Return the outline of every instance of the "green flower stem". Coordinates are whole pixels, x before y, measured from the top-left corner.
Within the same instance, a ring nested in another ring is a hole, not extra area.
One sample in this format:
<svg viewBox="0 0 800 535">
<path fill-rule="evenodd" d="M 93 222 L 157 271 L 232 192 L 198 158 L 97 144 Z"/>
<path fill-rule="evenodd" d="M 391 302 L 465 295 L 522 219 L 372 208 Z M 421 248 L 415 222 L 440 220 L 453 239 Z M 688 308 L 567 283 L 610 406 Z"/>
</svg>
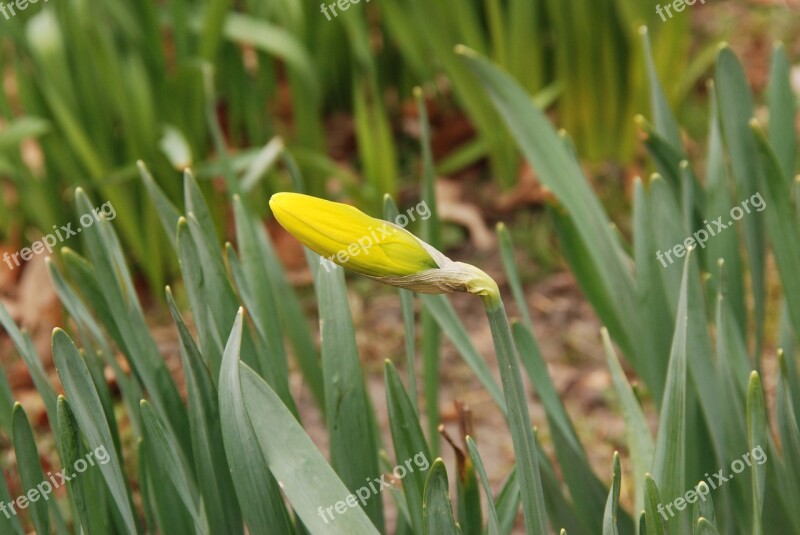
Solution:
<svg viewBox="0 0 800 535">
<path fill-rule="evenodd" d="M 527 535 L 547 535 L 547 520 L 534 437 L 521 375 L 518 365 L 516 351 L 504 306 L 498 290 L 494 290 L 482 296 L 489 321 L 498 361 L 503 389 L 508 409 L 508 418 L 520 481 L 521 497 Z"/>
</svg>

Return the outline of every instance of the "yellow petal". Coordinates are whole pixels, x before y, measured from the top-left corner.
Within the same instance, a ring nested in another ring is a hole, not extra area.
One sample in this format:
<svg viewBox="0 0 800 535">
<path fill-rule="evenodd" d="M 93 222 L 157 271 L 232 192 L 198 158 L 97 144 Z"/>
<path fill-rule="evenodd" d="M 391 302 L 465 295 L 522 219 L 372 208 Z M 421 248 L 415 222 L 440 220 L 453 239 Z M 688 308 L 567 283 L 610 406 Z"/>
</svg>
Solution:
<svg viewBox="0 0 800 535">
<path fill-rule="evenodd" d="M 440 267 L 424 244 L 409 232 L 388 222 L 371 217 L 352 206 L 333 202 L 306 195 L 285 192 L 274 194 L 270 200 L 270 206 L 278 222 L 290 233 L 311 250 L 330 261 L 362 274 L 372 277 L 402 277 Z"/>
</svg>

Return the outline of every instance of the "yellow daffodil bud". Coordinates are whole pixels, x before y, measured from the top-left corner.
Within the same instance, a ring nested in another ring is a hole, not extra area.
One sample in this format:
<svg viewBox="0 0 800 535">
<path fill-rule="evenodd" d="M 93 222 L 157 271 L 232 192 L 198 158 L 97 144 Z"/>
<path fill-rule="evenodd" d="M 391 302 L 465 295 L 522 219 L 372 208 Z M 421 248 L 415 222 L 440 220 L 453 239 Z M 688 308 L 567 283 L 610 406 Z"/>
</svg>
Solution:
<svg viewBox="0 0 800 535">
<path fill-rule="evenodd" d="M 443 293 L 462 291 L 484 296 L 497 294 L 496 283 L 482 271 L 471 265 L 452 261 L 440 252 L 401 227 L 389 222 L 369 216 L 354 207 L 300 194 L 283 192 L 271 196 L 270 206 L 278 222 L 291 234 L 307 247 L 322 257 L 321 261 L 327 270 L 332 262 L 387 284 L 423 293 Z"/>
</svg>

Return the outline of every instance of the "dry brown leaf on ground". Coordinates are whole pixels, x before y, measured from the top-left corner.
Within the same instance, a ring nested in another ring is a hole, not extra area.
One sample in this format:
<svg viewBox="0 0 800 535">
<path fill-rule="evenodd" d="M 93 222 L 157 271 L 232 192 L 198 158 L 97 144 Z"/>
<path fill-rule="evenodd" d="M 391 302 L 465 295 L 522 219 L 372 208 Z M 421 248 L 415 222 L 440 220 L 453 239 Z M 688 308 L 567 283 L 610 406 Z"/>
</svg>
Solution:
<svg viewBox="0 0 800 535">
<path fill-rule="evenodd" d="M 52 363 L 51 342 L 52 330 L 59 325 L 61 317 L 61 308 L 57 295 L 48 275 L 44 256 L 36 255 L 27 263 L 20 279 L 16 297 L 16 302 L 19 312 L 19 323 L 22 328 L 29 332 L 37 350 L 42 357 L 46 368 Z"/>
<path fill-rule="evenodd" d="M 527 162 L 522 161 L 517 183 L 513 189 L 499 194 L 494 204 L 495 209 L 502 213 L 512 212 L 519 208 L 530 205 L 535 205 L 542 204 L 546 197 L 546 189 L 540 182 L 535 172 Z"/>
<path fill-rule="evenodd" d="M 459 182 L 440 178 L 436 183 L 436 198 L 438 214 L 441 220 L 458 224 L 463 226 L 468 230 L 471 243 L 478 249 L 483 251 L 490 250 L 494 247 L 496 239 L 494 233 L 487 227 L 480 209 L 474 204 L 465 202 L 462 198 L 463 187 Z"/>
</svg>

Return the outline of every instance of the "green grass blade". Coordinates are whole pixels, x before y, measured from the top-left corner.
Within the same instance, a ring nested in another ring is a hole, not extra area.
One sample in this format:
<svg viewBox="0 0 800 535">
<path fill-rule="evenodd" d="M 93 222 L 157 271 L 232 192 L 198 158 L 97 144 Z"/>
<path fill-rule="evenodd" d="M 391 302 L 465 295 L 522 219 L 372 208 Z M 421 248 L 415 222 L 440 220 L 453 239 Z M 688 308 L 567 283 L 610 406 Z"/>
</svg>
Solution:
<svg viewBox="0 0 800 535">
<path fill-rule="evenodd" d="M 126 533 L 137 533 L 136 522 L 126 479 L 123 473 L 108 423 L 105 418 L 101 402 L 87 366 L 71 339 L 63 330 L 57 329 L 53 335 L 53 353 L 56 366 L 61 382 L 67 395 L 76 420 L 90 449 L 105 448 L 109 457 L 109 463 L 100 464 L 100 470 L 106 483 L 112 498 L 123 520 Z"/>
<path fill-rule="evenodd" d="M 441 332 L 439 325 L 426 306 L 420 311 L 422 357 L 423 361 L 423 388 L 432 454 L 439 454 L 439 434 L 437 430 L 440 421 L 439 408 L 439 392 Z M 422 157 L 421 199 L 428 206 L 431 216 L 422 222 L 420 231 L 422 239 L 437 249 L 441 249 L 441 223 L 438 212 L 435 188 L 436 176 L 431 141 L 431 128 L 424 96 L 420 87 L 413 90 L 416 101 L 420 127 L 420 150 Z"/>
<path fill-rule="evenodd" d="M 785 463 L 785 470 L 775 469 L 781 472 L 781 477 L 784 481 L 780 495 L 785 503 L 790 504 L 799 503 L 800 497 L 800 427 L 798 417 L 794 410 L 793 398 L 795 393 L 791 391 L 787 376 L 787 357 L 779 350 L 779 378 L 777 386 L 776 406 L 778 435 L 782 446 Z M 790 505 L 789 509 L 793 511 L 793 517 L 795 529 L 800 525 L 800 514 Z M 771 450 L 770 456 L 774 458 Z"/>
<path fill-rule="evenodd" d="M 257 442 L 273 473 L 282 483 L 282 489 L 306 528 L 312 533 L 329 533 L 335 535 L 373 535 L 378 533 L 369 518 L 359 506 L 347 507 L 345 513 L 336 516 L 334 520 L 320 513 L 326 508 L 346 499 L 350 492 L 327 463 L 317 448 L 276 394 L 264 381 L 242 363 L 239 367 L 241 376 L 242 394 L 246 409 L 251 419 Z M 317 481 L 316 485 L 308 485 L 308 481 Z"/>
<path fill-rule="evenodd" d="M 484 303 L 492 334 L 508 410 L 508 419 L 517 465 L 520 472 L 520 490 L 527 535 L 542 535 L 547 533 L 547 514 L 545 509 L 536 443 L 533 434 L 529 412 L 522 379 L 517 360 L 518 356 L 503 304 L 499 297 L 486 299 Z"/>
<path fill-rule="evenodd" d="M 97 491 L 102 484 L 93 471 L 71 479 L 67 483 L 82 528 L 85 533 L 106 532 L 112 529 L 106 511 L 107 504 L 104 496 L 100 495 Z M 64 467 L 72 467 L 78 459 L 86 455 L 86 450 L 82 444 L 78 426 L 68 402 L 64 396 L 58 396 L 58 441 L 60 453 Z M 92 477 L 92 482 L 86 479 Z"/>
<path fill-rule="evenodd" d="M 584 528 L 575 509 L 573 502 L 564 494 L 566 490 L 562 480 L 547 456 L 543 454 L 539 456 L 539 464 L 546 508 L 552 526 L 558 526 L 570 532 L 580 533 Z M 538 439 L 538 430 L 534 428 L 534 437 L 536 441 L 538 451 L 544 451 Z M 511 528 L 501 530 L 502 533 L 509 533 Z M 500 523 L 504 526 L 508 526 L 508 521 Z M 519 498 L 519 491 L 517 487 L 517 498 Z"/>
<path fill-rule="evenodd" d="M 533 334 L 523 324 L 515 323 L 512 329 L 519 356 L 545 410 L 557 457 L 565 480 L 572 496 L 578 516 L 584 524 L 584 529 L 590 530 L 594 526 L 602 525 L 607 493 L 605 487 L 593 473 L 589 460 L 548 373 L 547 366 L 541 354 Z"/>
<path fill-rule="evenodd" d="M 525 325 L 529 330 L 533 331 L 533 324 L 519 275 L 514 258 L 514 246 L 509 231 L 502 222 L 497 224 L 496 231 L 499 241 L 501 257 L 508 281 L 510 287 L 520 315 Z"/>
<path fill-rule="evenodd" d="M 149 394 L 154 405 L 174 432 L 185 453 L 190 457 L 191 451 L 186 412 L 176 387 L 150 333 L 118 239 L 108 220 L 102 220 L 84 229 L 82 234 L 96 277 L 96 283 L 106 304 L 102 319 L 118 337 L 118 343 Z M 76 192 L 75 203 L 78 213 L 91 213 L 92 205 L 85 193 L 79 188 Z"/>
<path fill-rule="evenodd" d="M 324 392 L 321 366 L 318 353 L 314 347 L 308 323 L 299 300 L 287 278 L 283 268 L 267 233 L 260 232 L 260 244 L 271 286 L 275 292 L 275 301 L 282 304 L 278 310 L 280 314 L 280 319 L 283 329 L 293 348 L 304 376 L 320 407 L 324 411 Z"/>
<path fill-rule="evenodd" d="M 15 499 L 16 506 L 22 508 L 29 508 L 32 519 L 37 533 L 50 534 L 50 523 L 48 515 L 47 496 L 42 495 L 41 483 L 47 480 L 41 466 L 33 432 L 25 412 L 20 404 L 16 403 L 13 410 L 12 438 L 23 494 Z"/>
<path fill-rule="evenodd" d="M 796 109 L 796 98 L 792 91 L 790 67 L 785 48 L 782 43 L 777 43 L 773 50 L 768 91 L 769 111 L 769 139 L 775 150 L 783 175 L 787 180 L 791 180 L 795 172 L 797 137 L 794 120 Z"/>
<path fill-rule="evenodd" d="M 420 425 L 417 413 L 403 386 L 395 367 L 387 360 L 384 367 L 385 371 L 386 396 L 388 413 L 396 460 L 400 464 L 419 455 L 423 455 L 426 459 L 430 459 L 431 454 Z M 419 471 L 414 471 L 407 475 L 403 483 L 403 489 L 412 526 L 416 533 L 421 533 L 423 529 L 423 496 L 425 485 L 426 475 Z"/>
<path fill-rule="evenodd" d="M 512 469 L 495 501 L 495 506 L 498 513 L 498 519 L 500 523 L 500 532 L 503 534 L 510 534 L 516 521 L 518 515 L 520 504 L 520 491 L 516 464 Z"/>
<path fill-rule="evenodd" d="M 494 400 L 503 413 L 507 414 L 506 403 L 502 391 L 491 374 L 488 366 L 470 340 L 466 329 L 456 313 L 450 302 L 444 295 L 420 295 L 425 307 L 431 314 L 441 329 L 448 337 Z"/>
<path fill-rule="evenodd" d="M 192 519 L 173 487 L 168 481 L 162 481 L 155 479 L 156 472 L 152 469 L 150 460 L 155 453 L 151 453 L 150 443 L 140 439 L 138 450 L 139 467 L 138 465 L 139 482 L 143 500 L 149 500 L 143 504 L 149 527 L 154 531 L 158 530 L 164 533 L 191 533 L 194 528 Z"/>
<path fill-rule="evenodd" d="M 232 533 L 241 532 L 241 519 L 229 468 L 226 463 L 218 404 L 218 395 L 211 377 L 203 359 L 177 308 L 170 290 L 167 288 L 167 301 L 174 321 L 177 327 L 181 344 L 181 359 L 186 383 L 192 444 L 196 467 L 195 476 L 204 501 L 210 529 L 212 533 Z"/>
<path fill-rule="evenodd" d="M 456 451 L 457 470 L 456 479 L 456 500 L 457 524 L 463 535 L 483 535 L 483 516 L 481 506 L 479 482 L 471 458 L 461 448 L 451 444 Z"/>
<path fill-rule="evenodd" d="M 708 519 L 704 518 L 699 518 L 695 525 L 695 528 L 692 535 L 720 535 L 716 528 Z"/>
<path fill-rule="evenodd" d="M 208 205 L 192 172 L 188 168 L 184 172 L 184 179 L 183 181 L 185 210 L 187 214 L 192 214 L 197 221 L 203 236 L 211 249 L 220 243 L 217 231 Z"/>
<path fill-rule="evenodd" d="M 415 328 L 416 328 L 413 304 L 413 292 L 403 289 L 398 290 L 401 300 L 401 308 L 404 326 L 406 357 L 406 364 L 407 368 L 409 397 L 413 407 L 418 411 L 418 394 L 416 382 L 416 345 Z M 398 215 L 398 210 L 394 201 L 389 194 L 384 196 L 384 219 L 388 221 L 394 221 Z M 417 528 L 422 529 L 421 525 Z"/>
<path fill-rule="evenodd" d="M 655 447 L 644 413 L 623 371 L 607 332 L 604 328 L 601 332 L 602 336 L 604 349 L 613 384 L 619 398 L 622 411 L 626 426 L 626 434 L 633 470 L 635 494 L 634 501 L 634 511 L 640 511 L 644 509 L 645 488 L 644 483 L 644 475 L 652 465 Z"/>
<path fill-rule="evenodd" d="M 322 363 L 327 412 L 327 424 L 330 440 L 331 464 L 347 487 L 354 492 L 368 479 L 379 473 L 378 452 L 370 399 L 365 388 L 348 300 L 343 268 L 331 267 L 329 262 L 324 269 L 319 269 L 315 283 L 319 305 L 320 337 L 322 341 Z M 383 530 L 383 511 L 380 501 L 373 500 L 363 507 L 377 528 Z"/>
<path fill-rule="evenodd" d="M 486 498 L 488 522 L 487 523 L 487 535 L 500 535 L 500 525 L 491 487 L 489 481 L 484 465 L 476 445 L 471 436 L 466 436 L 466 442 L 469 454 L 479 476 L 482 487 Z"/>
<path fill-rule="evenodd" d="M 659 506 L 663 503 L 661 497 L 657 484 L 648 472 L 645 476 L 645 485 L 646 485 L 644 518 L 646 518 L 646 530 L 643 532 L 647 535 L 666 535 L 666 531 L 662 517 L 659 511 Z"/>
<path fill-rule="evenodd" d="M 747 414 L 748 442 L 751 452 L 767 444 L 767 418 L 764 394 L 760 378 L 757 372 L 753 371 L 750 376 L 750 380 L 747 398 Z M 766 471 L 762 464 L 757 463 L 752 468 L 753 473 L 752 482 L 752 494 L 753 520 L 752 531 L 753 535 L 759 535 L 763 533 L 762 518 Z"/>
<path fill-rule="evenodd" d="M 177 251 L 177 244 L 176 229 L 180 214 L 172 203 L 157 184 L 144 163 L 139 160 L 138 167 L 141 178 L 147 192 L 156 209 L 156 211 L 173 248 Z"/>
<path fill-rule="evenodd" d="M 0 529 L 4 534 L 7 533 L 17 535 L 24 535 L 25 533 L 17 515 L 8 515 L 4 514 L 0 516 Z M 0 480 L 0 502 L 10 504 L 12 501 L 8 487 L 8 484 L 5 477 L 1 477 Z M 4 427 L 8 433 L 12 433 L 12 426 Z M 12 419 L 12 413 L 9 414 L 9 419 Z"/>
<path fill-rule="evenodd" d="M 169 436 L 166 428 L 152 407 L 146 400 L 141 400 L 142 419 L 145 431 L 144 440 L 150 444 L 150 450 L 152 454 L 151 462 L 154 477 L 158 474 L 159 478 L 170 482 L 174 488 L 183 505 L 193 518 L 195 533 L 200 534 L 210 534 L 203 504 L 187 462 L 181 455 L 174 438 Z"/>
<path fill-rule="evenodd" d="M 271 474 L 265 458 L 260 450 L 255 447 L 258 441 L 249 416 L 245 408 L 238 366 L 240 355 L 243 324 L 243 312 L 241 308 L 234 323 L 230 337 L 225 348 L 219 381 L 219 407 L 224 445 L 237 497 L 245 520 L 250 531 L 256 533 L 267 533 L 274 529 L 282 533 L 294 533 L 278 484 Z"/>
<path fill-rule="evenodd" d="M 720 126 L 716 95 L 714 91 L 713 82 L 709 82 L 709 87 L 711 114 L 710 118 L 708 147 L 708 160 L 706 172 L 706 208 L 703 216 L 710 222 L 720 215 L 727 214 L 734 204 L 730 189 L 730 182 L 725 162 L 722 133 Z M 708 268 L 713 267 L 720 257 L 724 260 L 726 276 L 725 283 L 726 296 L 740 330 L 746 333 L 747 317 L 744 287 L 744 273 L 739 236 L 733 232 L 717 234 L 706 245 L 707 251 L 706 255 Z M 709 289 L 710 295 L 715 295 L 715 290 L 722 281 L 717 281 L 711 278 Z"/>
<path fill-rule="evenodd" d="M 650 93 L 650 104 L 654 119 L 656 128 L 659 133 L 674 149 L 678 150 L 680 154 L 684 153 L 681 140 L 679 128 L 665 95 L 660 82 L 653 57 L 649 35 L 647 27 L 643 26 L 638 29 L 643 43 L 645 61 Z"/>
<path fill-rule="evenodd" d="M 765 133 L 754 120 L 751 124 L 757 144 L 762 172 L 765 197 L 762 201 L 764 214 L 775 260 L 787 296 L 800 295 L 800 281 L 796 275 L 800 270 L 800 229 L 795 218 L 795 209 L 792 203 L 789 177 L 784 177 L 776 156 Z M 800 300 L 789 297 L 786 301 L 796 336 L 800 336 Z M 757 217 L 757 214 L 750 214 L 750 218 Z"/>
<path fill-rule="evenodd" d="M 759 187 L 758 181 L 759 171 L 757 156 L 757 147 L 748 123 L 754 114 L 753 100 L 745 74 L 740 63 L 730 48 L 724 47 L 718 54 L 716 66 L 716 88 L 722 126 L 731 162 L 731 167 L 736 184 L 737 195 L 736 200 L 741 201 L 756 194 Z M 742 221 L 748 257 L 755 310 L 754 316 L 756 321 L 755 347 L 761 347 L 766 296 L 765 283 L 765 253 L 764 224 L 761 218 L 751 215 Z"/>
<path fill-rule="evenodd" d="M 612 485 L 607 498 L 606 506 L 603 518 L 603 535 L 618 535 L 617 518 L 619 507 L 620 485 L 621 479 L 621 471 L 619 453 L 615 451 L 613 462 L 613 472 Z"/>
<path fill-rule="evenodd" d="M 102 355 L 107 365 L 112 369 L 136 436 L 141 435 L 141 426 L 135 409 L 143 395 L 140 385 L 123 371 L 115 357 L 101 328 L 75 290 L 67 282 L 54 263 L 48 258 L 47 263 L 48 273 L 61 302 L 79 328 L 87 353 L 93 348 Z M 115 440 L 119 443 L 119 434 L 116 420 L 113 416 L 113 410 L 107 385 L 100 383 L 105 383 L 105 377 L 101 379 L 93 372 L 95 383 L 100 391 L 108 419 Z M 74 265 L 90 270 L 88 266 L 76 255 L 70 251 L 61 250 L 65 257 L 70 256 Z M 91 301 L 99 306 L 98 315 L 102 314 L 101 310 L 105 305 L 100 298 Z M 83 286 L 84 292 L 91 290 L 96 297 L 99 292 L 95 286 Z M 90 284 L 88 277 L 81 280 Z"/>
<path fill-rule="evenodd" d="M 696 487 L 697 494 L 706 497 L 703 499 L 698 499 L 693 505 L 693 524 L 696 528 L 699 518 L 704 518 L 708 523 L 715 524 L 715 512 L 712 498 L 710 494 L 711 490 L 705 481 L 700 481 Z"/>
<path fill-rule="evenodd" d="M 633 198 L 633 228 L 637 229 L 633 237 L 633 253 L 636 270 L 636 282 L 637 298 L 641 308 L 642 322 L 647 334 L 642 337 L 641 344 L 648 344 L 650 357 L 639 364 L 639 373 L 650 389 L 656 403 L 660 402 L 663 396 L 663 378 L 666 373 L 672 334 L 672 323 L 660 271 L 664 267 L 653 261 L 657 256 L 653 231 L 652 207 L 643 183 L 640 179 L 635 179 Z M 635 483 L 636 491 L 636 511 L 643 510 L 643 481 L 642 477 L 650 462 L 643 466 L 638 466 L 635 458 L 632 466 L 638 478 Z"/>
<path fill-rule="evenodd" d="M 288 383 L 288 364 L 284 344 L 276 297 L 271 285 L 267 269 L 269 251 L 265 243 L 267 238 L 264 234 L 264 230 L 247 211 L 237 196 L 234 200 L 234 215 L 237 239 L 242 270 L 246 284 L 245 292 L 240 287 L 240 295 L 244 300 L 257 331 L 266 344 L 268 352 L 266 365 L 272 369 L 274 374 L 280 377 L 282 382 Z M 308 370 L 307 376 L 315 378 L 314 371 Z M 306 362 L 304 368 L 308 368 L 312 365 Z M 322 371 L 315 370 L 318 375 Z"/>
<path fill-rule="evenodd" d="M 446 469 L 442 459 L 436 459 L 432 465 L 425 485 L 424 502 L 424 535 L 459 535 L 461 532 L 456 523 L 453 513 L 449 492 L 449 487 Z"/>
<path fill-rule="evenodd" d="M 609 228 L 609 223 L 596 196 L 583 175 L 579 165 L 573 159 L 544 114 L 531 103 L 529 95 L 515 82 L 485 59 L 462 47 L 459 52 L 486 89 L 497 109 L 512 133 L 526 158 L 538 173 L 543 184 L 549 188 L 564 205 L 570 214 L 595 266 L 599 279 L 614 300 L 606 306 L 615 316 L 604 323 L 624 326 L 625 330 L 618 334 L 622 337 L 620 343 L 629 355 L 634 355 L 632 340 L 639 331 L 634 282 L 630 271 L 618 254 L 617 240 Z"/>
<path fill-rule="evenodd" d="M 684 265 L 676 322 L 664 396 L 660 413 L 659 426 L 653 465 L 654 479 L 659 482 L 660 493 L 666 500 L 670 501 L 685 493 L 686 439 L 687 358 L 688 288 L 688 279 L 692 254 L 688 252 Z M 679 517 L 668 523 L 671 533 L 676 533 L 676 525 L 681 521 Z"/>
</svg>

